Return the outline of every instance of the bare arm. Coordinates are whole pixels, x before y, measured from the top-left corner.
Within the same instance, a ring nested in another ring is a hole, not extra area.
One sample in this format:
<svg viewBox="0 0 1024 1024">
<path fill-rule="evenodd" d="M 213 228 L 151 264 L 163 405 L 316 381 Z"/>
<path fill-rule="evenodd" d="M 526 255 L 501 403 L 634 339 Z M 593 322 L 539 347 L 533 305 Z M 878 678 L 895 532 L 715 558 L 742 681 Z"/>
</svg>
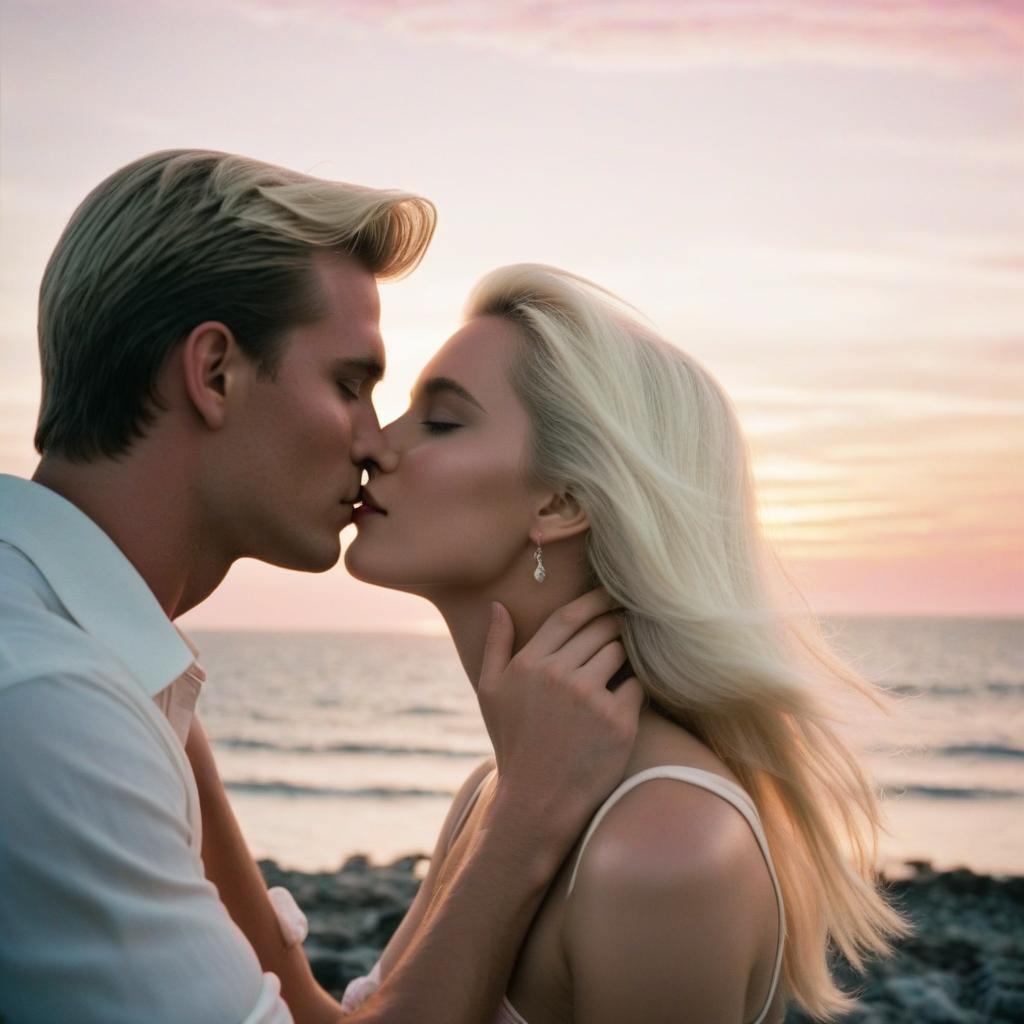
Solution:
<svg viewBox="0 0 1024 1024">
<path fill-rule="evenodd" d="M 634 678 L 611 694 L 604 685 L 625 659 L 610 598 L 594 591 L 556 612 L 512 660 L 512 624 L 503 608 L 491 627 L 478 693 L 495 749 L 498 775 L 479 827 L 459 865 L 443 878 L 418 927 L 379 992 L 345 1020 L 349 1022 L 452 1024 L 485 1020 L 498 1005 L 521 941 L 557 868 L 596 805 L 620 779 L 635 733 L 642 691 Z M 207 839 L 227 846 L 210 860 L 237 881 L 222 888 L 222 898 L 248 910 L 230 910 L 253 944 L 266 970 L 285 970 L 281 985 L 298 1021 L 320 1021 L 326 1005 L 300 950 L 283 950 L 259 875 L 234 827 L 214 826 Z M 220 818 L 231 814 L 224 796 L 206 804 Z M 244 856 L 252 867 L 244 873 L 234 864 Z"/>
<path fill-rule="evenodd" d="M 487 759 L 475 768 L 466 779 L 453 800 L 438 836 L 427 873 L 410 908 L 388 943 L 380 958 L 382 976 L 386 977 L 404 953 L 424 919 L 438 887 L 454 827 L 463 809 L 481 782 L 495 766 L 493 759 Z"/>
<path fill-rule="evenodd" d="M 193 768 L 199 793 L 203 825 L 202 854 L 206 876 L 216 887 L 222 902 L 255 951 L 263 970 L 276 974 L 281 983 L 282 997 L 288 1005 L 297 1024 L 319 1024 L 338 1020 L 341 1006 L 316 983 L 301 944 L 289 948 L 285 943 L 261 873 L 250 853 L 227 797 L 205 733 L 198 719 L 194 719 L 185 749 Z"/>
</svg>

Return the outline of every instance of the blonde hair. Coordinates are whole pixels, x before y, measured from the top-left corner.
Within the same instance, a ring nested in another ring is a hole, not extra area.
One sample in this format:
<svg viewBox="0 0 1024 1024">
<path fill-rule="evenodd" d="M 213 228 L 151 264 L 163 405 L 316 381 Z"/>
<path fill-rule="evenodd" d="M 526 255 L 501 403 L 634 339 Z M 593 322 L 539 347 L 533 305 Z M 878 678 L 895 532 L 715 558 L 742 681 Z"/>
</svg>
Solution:
<svg viewBox="0 0 1024 1024">
<path fill-rule="evenodd" d="M 829 939 L 859 971 L 867 953 L 885 953 L 889 936 L 906 933 L 906 925 L 875 888 L 874 869 L 879 812 L 873 788 L 854 756 L 834 731 L 825 690 L 835 681 L 878 699 L 869 684 L 831 653 L 815 625 L 785 613 L 771 582 L 774 559 L 759 527 L 745 441 L 728 397 L 704 367 L 636 320 L 615 297 L 582 278 L 541 265 L 517 265 L 493 271 L 477 285 L 466 308 L 469 318 L 495 314 L 520 326 L 524 340 L 512 370 L 512 383 L 533 425 L 529 468 L 538 480 L 572 494 L 589 517 L 588 554 L 592 574 L 625 609 L 623 639 L 632 667 L 649 696 L 672 718 L 705 741 L 739 779 L 759 809 L 779 876 L 788 926 L 782 972 L 789 995 L 812 1015 L 826 1018 L 851 1008 L 854 1000 L 835 986 L 827 964 Z"/>
<path fill-rule="evenodd" d="M 44 392 L 35 439 L 37 450 L 80 460 L 123 453 L 153 419 L 160 403 L 154 389 L 157 372 L 172 348 L 205 319 L 224 322 L 263 372 L 273 374 L 284 331 L 322 315 L 322 298 L 315 285 L 311 259 L 317 251 L 348 256 L 376 277 L 393 278 L 410 272 L 422 258 L 434 232 L 436 213 L 431 202 L 407 192 L 379 190 L 313 177 L 241 156 L 205 150 L 171 150 L 150 154 L 114 172 L 88 195 L 69 221 L 47 265 L 40 290 L 39 337 Z"/>
</svg>

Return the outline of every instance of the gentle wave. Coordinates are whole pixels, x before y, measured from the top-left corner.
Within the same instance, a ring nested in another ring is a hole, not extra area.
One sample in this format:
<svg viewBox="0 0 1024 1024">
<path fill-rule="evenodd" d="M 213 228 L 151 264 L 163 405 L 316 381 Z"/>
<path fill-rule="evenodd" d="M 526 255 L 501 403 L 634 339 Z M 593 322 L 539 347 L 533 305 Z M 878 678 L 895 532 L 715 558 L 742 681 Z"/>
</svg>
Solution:
<svg viewBox="0 0 1024 1024">
<path fill-rule="evenodd" d="M 935 752 L 941 756 L 952 757 L 963 757 L 974 756 L 992 759 L 1024 759 L 1024 749 L 1016 747 L 997 744 L 975 743 L 971 744 L 952 745 L 940 748 Z"/>
<path fill-rule="evenodd" d="M 938 683 L 919 683 L 891 684 L 883 687 L 886 692 L 895 696 L 926 697 L 954 697 L 988 695 L 1005 697 L 1024 696 L 1024 682 L 999 680 L 989 680 L 973 685 Z"/>
<path fill-rule="evenodd" d="M 228 737 L 212 741 L 214 746 L 235 749 L 271 751 L 281 753 L 308 754 L 370 754 L 394 756 L 418 756 L 463 759 L 477 759 L 491 756 L 489 751 L 475 750 L 457 750 L 448 748 L 374 744 L 345 743 L 323 744 L 283 744 L 240 737 Z"/>
<path fill-rule="evenodd" d="M 453 791 L 410 788 L 374 787 L 360 788 L 343 788 L 308 786 L 279 781 L 233 780 L 225 782 L 225 788 L 231 792 L 265 795 L 275 795 L 295 797 L 323 797 L 384 800 L 412 798 L 451 798 L 455 795 Z"/>
<path fill-rule="evenodd" d="M 349 788 L 308 786 L 279 781 L 235 780 L 225 782 L 225 788 L 231 792 L 275 796 L 388 800 L 426 798 L 453 798 L 454 791 L 395 787 L 379 787 Z M 889 798 L 917 797 L 942 800 L 1009 800 L 1024 799 L 1024 790 L 971 787 L 967 788 L 923 785 L 887 786 L 882 787 L 883 794 Z"/>
<path fill-rule="evenodd" d="M 960 787 L 921 785 L 906 785 L 894 786 L 886 785 L 881 788 L 887 798 L 920 797 L 929 799 L 962 801 L 973 800 L 1014 800 L 1024 798 L 1024 790 L 987 788 L 983 787 Z"/>
</svg>

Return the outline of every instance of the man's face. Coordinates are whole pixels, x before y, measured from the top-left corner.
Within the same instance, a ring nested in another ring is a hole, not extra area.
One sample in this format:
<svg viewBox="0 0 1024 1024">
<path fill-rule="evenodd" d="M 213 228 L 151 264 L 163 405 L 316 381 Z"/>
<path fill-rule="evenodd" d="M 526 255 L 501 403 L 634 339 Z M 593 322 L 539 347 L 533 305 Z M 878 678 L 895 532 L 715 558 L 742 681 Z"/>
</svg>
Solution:
<svg viewBox="0 0 1024 1024">
<path fill-rule="evenodd" d="M 239 375 L 226 427 L 206 469 L 204 493 L 215 496 L 214 520 L 232 557 L 253 557 L 285 568 L 321 572 L 335 565 L 340 555 L 339 533 L 350 523 L 365 461 L 387 459 L 386 446 L 371 400 L 373 387 L 384 371 L 384 352 L 379 325 L 379 301 L 375 277 L 349 258 L 317 257 L 313 265 L 326 313 L 317 321 L 290 329 L 281 340 L 279 359 L 274 376 L 260 376 L 254 362 Z"/>
</svg>

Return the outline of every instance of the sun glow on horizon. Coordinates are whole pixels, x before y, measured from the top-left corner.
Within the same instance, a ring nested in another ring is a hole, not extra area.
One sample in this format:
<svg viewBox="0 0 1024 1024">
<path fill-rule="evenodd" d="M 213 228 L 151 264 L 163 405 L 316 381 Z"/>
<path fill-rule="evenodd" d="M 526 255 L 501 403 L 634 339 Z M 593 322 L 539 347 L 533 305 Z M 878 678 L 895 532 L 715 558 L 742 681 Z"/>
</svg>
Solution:
<svg viewBox="0 0 1024 1024">
<path fill-rule="evenodd" d="M 418 371 L 459 323 L 463 303 L 474 282 L 495 266 L 522 261 L 550 262 L 594 279 L 640 309 L 666 338 L 693 354 L 721 381 L 747 434 L 762 524 L 771 543 L 801 571 L 811 604 L 824 610 L 1024 613 L 1024 95 L 1024 9 L 981 3 L 845 4 L 841 13 L 806 0 L 786 0 L 767 14 L 748 0 L 726 0 L 710 14 L 663 0 L 643 9 L 624 3 L 540 7 L 518 0 L 487 5 L 248 0 L 218 5 L 10 0 L 0 47 L 0 267 L 0 471 L 30 475 L 36 460 L 31 443 L 39 392 L 34 305 L 42 269 L 72 209 L 108 172 L 144 152 L 183 145 L 233 150 L 329 177 L 418 191 L 437 202 L 441 219 L 431 251 L 411 278 L 382 286 L 382 326 L 390 367 L 376 393 L 382 422 L 399 416 Z M 436 629 L 439 619 L 425 602 L 359 585 L 338 569 L 316 578 L 240 562 L 219 592 L 189 617 L 198 626 Z M 224 72 L 217 80 L 181 74 L 181 53 Z"/>
</svg>

